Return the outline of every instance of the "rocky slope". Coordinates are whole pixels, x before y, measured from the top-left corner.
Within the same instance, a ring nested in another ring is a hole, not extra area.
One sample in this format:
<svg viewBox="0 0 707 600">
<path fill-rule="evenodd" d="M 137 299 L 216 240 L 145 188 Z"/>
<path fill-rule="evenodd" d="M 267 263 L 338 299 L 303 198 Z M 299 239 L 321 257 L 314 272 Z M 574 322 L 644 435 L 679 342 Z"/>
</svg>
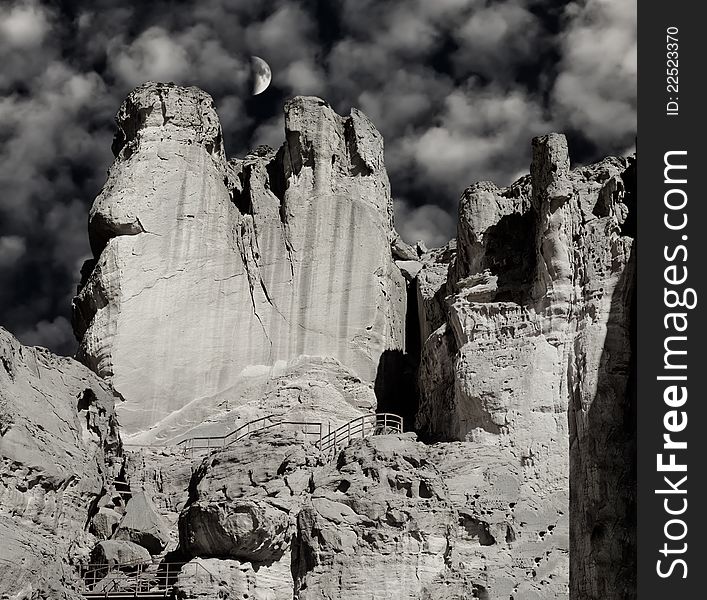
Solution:
<svg viewBox="0 0 707 600">
<path fill-rule="evenodd" d="M 244 158 L 227 161 L 212 100 L 199 89 L 149 83 L 132 92 L 119 111 L 114 163 L 104 188 L 91 209 L 89 231 L 95 259 L 87 264 L 73 310 L 80 357 L 100 378 L 74 362 L 0 338 L 2 418 L 2 521 L 11 542 L 1 567 L 8 575 L 7 598 L 68 597 L 80 562 L 175 561 L 184 564 L 170 591 L 176 599 L 549 600 L 569 597 L 587 600 L 634 598 L 634 408 L 631 397 L 635 214 L 635 161 L 613 158 L 571 171 L 566 140 L 557 133 L 535 139 L 530 173 L 505 189 L 481 181 L 462 194 L 457 239 L 438 249 L 408 246 L 394 233 L 381 136 L 360 111 L 343 118 L 317 98 L 296 98 L 285 104 L 285 145 L 276 151 L 261 147 Z M 194 435 L 219 435 L 267 414 L 334 427 L 377 409 L 402 413 L 409 433 L 361 438 L 342 448 L 322 453 L 299 426 L 257 432 L 213 454 L 181 452 L 175 443 Z M 118 390 L 117 419 L 129 440 L 121 451 L 109 381 Z"/>
<path fill-rule="evenodd" d="M 114 412 L 115 394 L 108 385 L 85 367 L 73 359 L 55 356 L 43 349 L 23 347 L 7 330 L 0 329 L 0 508 L 0 597 L 14 599 L 45 598 L 53 600 L 78 597 L 72 590 L 78 580 L 75 565 L 86 562 L 96 540 L 87 527 L 99 500 L 109 498 L 113 480 L 120 470 L 118 430 Z"/>
</svg>

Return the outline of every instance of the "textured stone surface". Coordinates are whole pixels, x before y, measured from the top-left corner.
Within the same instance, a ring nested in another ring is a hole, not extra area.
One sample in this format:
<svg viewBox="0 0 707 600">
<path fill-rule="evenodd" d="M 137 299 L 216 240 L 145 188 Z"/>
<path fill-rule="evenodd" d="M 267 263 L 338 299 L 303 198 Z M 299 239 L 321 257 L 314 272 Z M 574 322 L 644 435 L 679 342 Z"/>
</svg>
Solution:
<svg viewBox="0 0 707 600">
<path fill-rule="evenodd" d="M 121 514 L 114 510 L 103 505 L 91 519 L 91 532 L 100 540 L 106 540 L 111 538 L 121 519 Z"/>
<path fill-rule="evenodd" d="M 339 117 L 322 99 L 295 97 L 285 106 L 286 144 L 276 153 L 266 149 L 227 164 L 222 148 L 220 127 L 209 96 L 197 89 L 146 83 L 131 93 L 116 118 L 122 133 L 115 147 L 117 155 L 104 188 L 91 209 L 89 229 L 96 261 L 74 303 L 75 330 L 80 341 L 79 358 L 111 382 L 127 400 L 120 408 L 121 423 L 128 433 L 148 428 L 188 404 L 230 390 L 248 366 L 271 365 L 303 355 L 333 356 L 365 381 L 373 383 L 383 351 L 403 347 L 404 281 L 391 256 L 392 204 L 383 159 L 383 140 L 368 119 L 354 108 L 348 117 Z"/>
<path fill-rule="evenodd" d="M 195 473 L 191 486 L 190 502 L 180 517 L 180 542 L 183 550 L 194 555 L 219 556 L 255 560 L 279 558 L 286 548 L 294 521 L 284 517 L 291 512 L 296 512 L 297 497 L 309 484 L 309 467 L 317 464 L 317 450 L 306 442 L 299 432 L 278 431 L 257 433 L 233 446 L 206 459 Z M 266 530 L 257 529 L 270 523 Z"/>
<path fill-rule="evenodd" d="M 561 596 L 566 589 L 568 532 L 561 515 L 565 507 L 550 496 L 543 502 L 524 491 L 521 470 L 512 454 L 503 448 L 457 443 L 426 447 L 409 435 L 374 437 L 346 448 L 337 461 L 315 473 L 313 491 L 298 520 L 297 574 L 296 585 L 300 598 L 426 598 L 481 597 L 492 598 L 529 597 L 547 598 Z"/>
<path fill-rule="evenodd" d="M 253 564 L 232 559 L 198 558 L 188 562 L 182 570 L 174 587 L 177 600 L 247 600 L 251 599 L 262 600 L 292 600 L 291 574 L 289 565 L 281 561 L 270 564 Z"/>
<path fill-rule="evenodd" d="M 377 401 L 371 385 L 361 380 L 333 357 L 300 357 L 271 367 L 251 367 L 225 393 L 191 403 L 174 413 L 148 432 L 132 436 L 129 444 L 149 443 L 170 444 L 189 437 L 207 435 L 223 435 L 248 422 L 270 415 L 292 421 L 307 421 L 334 428 L 364 414 L 374 411 Z"/>
<path fill-rule="evenodd" d="M 266 434 L 207 459 L 196 472 L 192 485 L 193 496 L 180 517 L 180 548 L 201 561 L 234 598 L 262 597 L 285 598 L 373 599 L 479 597 L 493 598 L 528 597 L 560 597 L 566 593 L 568 534 L 563 495 L 538 497 L 525 486 L 523 473 L 514 454 L 499 446 L 458 443 L 424 446 L 411 434 L 357 440 L 332 461 L 323 463 L 312 447 L 296 436 Z M 215 598 L 216 583 L 204 572 L 195 578 L 187 568 L 178 583 L 183 598 Z"/>
<path fill-rule="evenodd" d="M 137 544 L 147 549 L 150 554 L 160 554 L 167 546 L 170 540 L 169 525 L 157 512 L 151 500 L 144 491 L 134 491 L 127 504 L 125 513 L 121 520 L 113 537 L 117 540 L 126 540 Z"/>
<path fill-rule="evenodd" d="M 415 279 L 415 285 L 418 307 L 418 320 L 421 340 L 426 340 L 432 332 L 445 323 L 446 319 L 445 298 L 448 294 L 447 290 L 448 272 L 456 254 L 457 243 L 456 238 L 440 249 L 434 249 L 425 253 L 421 258 L 423 266 Z"/>
<path fill-rule="evenodd" d="M 24 347 L 4 329 L 0 328 L 0 502 L 0 593 L 12 598 L 75 598 L 70 589 L 77 579 L 70 565 L 86 560 L 95 539 L 85 528 L 95 503 L 110 484 L 110 479 L 120 463 L 115 457 L 119 442 L 113 406 L 114 394 L 110 387 L 82 365 L 70 358 L 54 356 L 45 349 Z"/>
<path fill-rule="evenodd" d="M 614 158 L 571 171 L 565 138 L 554 133 L 534 140 L 531 173 L 504 189 L 484 181 L 467 188 L 460 201 L 458 238 L 439 250 L 405 244 L 394 231 L 381 136 L 358 110 L 342 118 L 318 98 L 295 98 L 286 104 L 286 143 L 278 152 L 261 146 L 242 160 L 226 160 L 219 123 L 208 95 L 193 88 L 148 83 L 132 92 L 118 114 L 117 158 L 90 215 L 90 238 L 96 259 L 88 264 L 73 309 L 82 360 L 126 396 L 118 415 L 133 445 L 121 456 L 110 386 L 75 362 L 22 346 L 0 329 L 0 406 L 2 465 L 0 476 L 0 593 L 14 598 L 75 598 L 76 565 L 89 561 L 150 561 L 149 552 L 178 549 L 171 556 L 189 560 L 178 577 L 173 592 L 180 599 L 527 600 L 632 598 L 635 594 L 634 476 L 635 427 L 631 392 L 635 214 L 635 164 Z M 331 457 L 320 454 L 298 425 L 257 432 L 216 453 L 182 454 L 174 444 L 193 435 L 220 435 L 261 416 L 338 425 L 377 409 L 402 413 L 425 443 L 410 433 L 357 440 Z"/>
<path fill-rule="evenodd" d="M 150 552 L 142 546 L 130 541 L 124 540 L 107 540 L 98 542 L 91 553 L 91 564 L 98 564 L 123 565 L 133 565 L 149 563 L 151 560 Z"/>
<path fill-rule="evenodd" d="M 631 304 L 635 281 L 632 249 L 635 223 L 632 163 L 625 159 L 609 159 L 571 172 L 565 137 L 555 134 L 534 139 L 531 173 L 504 190 L 484 181 L 467 189 L 461 199 L 457 255 L 450 268 L 446 291 L 440 284 L 445 321 L 441 324 L 427 316 L 440 307 L 429 292 L 422 298 L 432 310 L 421 311 L 421 328 L 432 330 L 424 342 L 419 380 L 421 394 L 417 425 L 428 438 L 469 441 L 503 447 L 514 455 L 522 473 L 522 497 L 552 498 L 563 514 L 562 526 L 566 528 L 572 512 L 572 591 L 577 598 L 623 598 L 636 592 L 631 574 L 636 543 L 631 530 L 634 427 L 627 390 L 632 349 L 630 340 Z"/>
</svg>

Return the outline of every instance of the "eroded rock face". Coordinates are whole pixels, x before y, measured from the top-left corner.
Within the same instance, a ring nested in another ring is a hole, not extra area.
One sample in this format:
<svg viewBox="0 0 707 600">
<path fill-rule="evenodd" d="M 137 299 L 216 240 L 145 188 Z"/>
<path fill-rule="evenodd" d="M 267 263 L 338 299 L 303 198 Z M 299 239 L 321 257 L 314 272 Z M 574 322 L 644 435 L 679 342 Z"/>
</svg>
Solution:
<svg viewBox="0 0 707 600">
<path fill-rule="evenodd" d="M 127 504 L 125 513 L 121 520 L 113 537 L 117 540 L 126 540 L 137 544 L 145 548 L 153 555 L 160 554 L 167 546 L 170 540 L 169 531 L 169 525 L 157 512 L 149 496 L 143 491 L 137 491 L 132 493 L 131 497 Z"/>
<path fill-rule="evenodd" d="M 271 365 L 305 355 L 333 356 L 366 382 L 373 383 L 383 351 L 404 347 L 405 281 L 391 259 L 392 207 L 380 135 L 364 115 L 354 109 L 348 117 L 339 117 L 322 99 L 297 97 L 285 104 L 286 143 L 277 153 L 261 149 L 242 160 L 225 161 L 218 120 L 209 96 L 197 89 L 149 83 L 131 93 L 118 114 L 117 156 L 104 188 L 91 209 L 89 228 L 96 261 L 74 303 L 75 330 L 80 341 L 79 358 L 100 375 L 109 379 L 127 400 L 120 408 L 121 423 L 128 433 L 146 429 L 187 405 L 231 389 L 248 366 Z"/>
<path fill-rule="evenodd" d="M 627 385 L 630 377 L 632 298 L 635 283 L 633 249 L 635 230 L 633 167 L 630 160 L 610 158 L 591 166 L 570 171 L 566 140 L 559 134 L 534 139 L 531 173 L 504 190 L 484 181 L 467 189 L 461 199 L 457 254 L 450 262 L 449 278 L 436 299 L 426 283 L 436 264 L 425 265 L 418 277 L 422 330 L 434 329 L 424 341 L 419 379 L 421 395 L 416 425 L 430 439 L 464 440 L 508 449 L 521 470 L 521 497 L 551 498 L 562 515 L 560 525 L 566 529 L 572 513 L 572 592 L 581 598 L 621 598 L 636 592 L 629 573 L 635 541 L 630 531 L 633 431 Z M 442 305 L 445 318 L 442 323 L 431 318 Z M 615 483 L 611 493 L 598 481 Z"/>
<path fill-rule="evenodd" d="M 132 565 L 145 564 L 151 562 L 151 556 L 148 550 L 141 545 L 135 543 L 127 540 L 108 540 L 104 541 L 100 541 L 94 548 L 91 554 L 91 564 L 112 565 L 123 565 L 128 564 Z"/>
<path fill-rule="evenodd" d="M 270 564 L 254 564 L 233 559 L 203 558 L 196 558 L 186 564 L 181 571 L 174 587 L 177 600 L 212 600 L 216 599 L 241 600 L 257 599 L 278 600 L 292 600 L 291 575 L 289 565 L 281 561 Z"/>
<path fill-rule="evenodd" d="M 260 435 L 204 461 L 192 480 L 193 497 L 180 516 L 180 549 L 197 558 L 235 598 L 262 597 L 284 598 L 375 599 L 561 597 L 566 593 L 568 533 L 562 497 L 538 497 L 525 488 L 522 470 L 513 454 L 502 447 L 455 443 L 427 446 L 418 442 L 413 434 L 378 436 L 354 442 L 330 461 L 323 461 L 314 448 L 295 436 L 272 434 Z M 184 597 L 208 597 L 208 586 L 217 587 L 204 571 L 194 579 L 185 572 L 178 583 Z"/>
<path fill-rule="evenodd" d="M 531 173 L 505 189 L 483 181 L 466 189 L 460 203 L 458 238 L 439 250 L 408 246 L 395 234 L 381 136 L 360 111 L 343 118 L 318 98 L 295 98 L 286 104 L 286 144 L 277 151 L 261 147 L 243 159 L 227 161 L 211 97 L 197 89 L 150 83 L 135 89 L 119 111 L 115 164 L 90 213 L 90 237 L 96 260 L 87 263 L 74 311 L 80 358 L 126 396 L 118 415 L 134 446 L 120 460 L 111 386 L 74 362 L 20 346 L 0 329 L 0 383 L 3 471 L 0 480 L 0 536 L 11 559 L 0 562 L 0 591 L 17 597 L 72 598 L 76 562 L 150 562 L 156 553 L 173 550 L 187 562 L 173 589 L 178 598 L 421 600 L 480 599 L 527 600 L 625 598 L 634 595 L 631 478 L 633 427 L 626 389 L 631 370 L 630 329 L 634 283 L 632 162 L 616 158 L 571 171 L 565 139 L 554 134 L 534 140 Z M 333 457 L 322 455 L 298 425 L 253 434 L 214 454 L 184 454 L 175 444 L 193 435 L 221 435 L 264 415 L 336 426 L 382 407 L 405 415 L 427 444 L 410 434 L 359 439 Z M 409 380 L 418 363 L 419 408 Z M 111 489 L 117 476 L 128 493 Z"/>
<path fill-rule="evenodd" d="M 279 583 L 276 598 L 291 598 L 293 587 L 291 567 L 291 540 L 296 535 L 298 513 L 309 486 L 312 469 L 321 464 L 318 451 L 298 432 L 278 431 L 258 433 L 204 460 L 192 479 L 190 501 L 179 518 L 180 550 L 190 556 L 206 558 L 212 557 L 232 561 L 226 570 L 236 579 L 235 586 L 243 589 L 243 599 L 250 594 L 267 594 L 262 588 L 272 586 L 271 578 L 261 576 L 271 572 Z M 262 567 L 266 569 L 258 578 L 246 577 L 248 570 L 259 572 Z"/>
<path fill-rule="evenodd" d="M 114 411 L 115 394 L 110 387 L 85 367 L 72 359 L 53 355 L 45 349 L 25 347 L 6 331 L 0 327 L 0 507 L 0 594 L 12 598 L 75 598 L 76 573 L 72 565 L 86 561 L 96 539 L 85 527 L 95 508 L 95 504 L 104 493 L 121 464 L 116 456 L 120 443 Z"/>
<path fill-rule="evenodd" d="M 428 447 L 417 442 L 412 434 L 401 436 L 374 437 L 346 448 L 336 462 L 315 473 L 311 497 L 299 515 L 296 588 L 300 598 L 427 598 L 480 597 L 490 598 L 529 597 L 548 598 L 561 596 L 566 587 L 567 527 L 562 525 L 562 507 L 551 500 L 543 505 L 526 493 L 518 464 L 506 449 L 455 443 Z"/>
</svg>

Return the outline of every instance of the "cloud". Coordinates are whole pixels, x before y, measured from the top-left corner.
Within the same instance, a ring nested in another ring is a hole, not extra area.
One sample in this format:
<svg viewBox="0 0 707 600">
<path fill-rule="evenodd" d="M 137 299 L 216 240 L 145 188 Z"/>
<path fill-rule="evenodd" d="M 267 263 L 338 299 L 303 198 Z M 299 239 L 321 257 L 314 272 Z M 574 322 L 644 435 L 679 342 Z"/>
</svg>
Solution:
<svg viewBox="0 0 707 600">
<path fill-rule="evenodd" d="M 366 112 L 384 136 L 398 230 L 408 242 L 423 238 L 432 246 L 441 244 L 454 234 L 458 197 L 466 186 L 483 178 L 506 184 L 528 169 L 531 137 L 553 130 L 569 131 L 585 150 L 572 160 L 582 162 L 632 147 L 635 135 L 636 75 L 635 4 L 605 0 L 540 4 L 529 0 L 338 0 L 334 2 L 307 2 L 296 0 L 203 0 L 193 3 L 98 0 L 58 3 L 47 0 L 19 0 L 0 2 L 0 258 L 0 322 L 27 339 L 64 353 L 74 351 L 68 323 L 70 297 L 75 291 L 80 263 L 89 255 L 86 228 L 87 210 L 102 185 L 112 157 L 113 116 L 130 88 L 149 79 L 200 86 L 213 96 L 221 119 L 228 153 L 239 156 L 260 143 L 277 147 L 283 140 L 282 102 L 293 94 L 311 94 L 323 97 L 342 115 L 355 106 Z M 250 54 L 261 56 L 273 67 L 273 82 L 267 92 L 253 99 L 247 89 Z"/>
<path fill-rule="evenodd" d="M 7 44 L 15 48 L 26 49 L 41 44 L 50 27 L 50 21 L 47 11 L 42 7 L 33 2 L 26 2 L 8 6 L 0 7 L 0 33 Z"/>
<path fill-rule="evenodd" d="M 13 267 L 18 260 L 25 254 L 26 248 L 26 243 L 23 237 L 16 235 L 0 236 L 0 270 L 9 267 Z"/>
<path fill-rule="evenodd" d="M 145 31 L 135 40 L 130 44 L 114 48 L 115 57 L 111 59 L 111 64 L 117 76 L 128 85 L 133 87 L 147 80 L 162 81 L 173 81 L 182 79 L 188 72 L 189 62 L 186 50 L 180 43 L 172 39 L 169 33 L 160 27 L 151 27 Z"/>
<path fill-rule="evenodd" d="M 396 229 L 402 237 L 412 243 L 422 239 L 430 247 L 438 247 L 443 245 L 456 234 L 456 220 L 445 210 L 436 205 L 428 204 L 412 208 L 404 201 L 399 200 L 394 203 Z"/>
<path fill-rule="evenodd" d="M 560 71 L 553 90 L 556 111 L 570 125 L 580 131 L 590 140 L 601 147 L 604 152 L 619 152 L 631 146 L 636 132 L 637 86 L 637 74 L 636 5 L 631 2 L 615 2 L 611 0 L 589 0 L 581 4 L 577 3 L 570 5 L 567 12 L 569 24 L 562 35 Z"/>
<path fill-rule="evenodd" d="M 109 42 L 109 69 L 128 89 L 147 81 L 170 81 L 183 85 L 198 84 L 211 93 L 218 95 L 228 92 L 238 92 L 242 96 L 246 93 L 249 68 L 249 57 L 241 53 L 231 53 L 219 39 L 213 37 L 214 32 L 204 25 L 195 25 L 177 33 L 158 26 L 148 28 L 133 40 L 127 41 L 120 35 Z"/>
<path fill-rule="evenodd" d="M 284 115 L 279 114 L 260 124 L 255 131 L 252 137 L 251 148 L 254 148 L 260 145 L 266 145 L 272 148 L 277 149 L 284 143 L 285 133 Z"/>
<path fill-rule="evenodd" d="M 23 344 L 31 346 L 43 346 L 61 354 L 69 355 L 75 352 L 77 345 L 71 325 L 67 319 L 61 315 L 51 321 L 45 320 L 41 320 L 29 329 L 20 332 L 17 337 Z"/>
<path fill-rule="evenodd" d="M 544 32 L 540 20 L 521 2 L 506 1 L 482 5 L 472 12 L 453 32 L 454 38 L 459 47 L 452 56 L 457 76 L 467 76 L 471 74 L 482 74 L 490 79 L 512 79 L 517 75 L 519 68 L 535 61 L 543 48 L 548 45 L 548 34 Z"/>
<path fill-rule="evenodd" d="M 531 138 L 553 128 L 554 124 L 545 119 L 537 100 L 519 91 L 484 88 L 472 84 L 467 88 L 452 91 L 444 101 L 444 107 L 439 116 L 439 123 L 407 138 L 407 144 L 424 179 L 451 194 L 461 192 L 465 186 L 478 180 L 491 180 L 503 184 L 511 183 L 511 175 L 517 172 L 521 165 L 529 165 Z"/>
</svg>

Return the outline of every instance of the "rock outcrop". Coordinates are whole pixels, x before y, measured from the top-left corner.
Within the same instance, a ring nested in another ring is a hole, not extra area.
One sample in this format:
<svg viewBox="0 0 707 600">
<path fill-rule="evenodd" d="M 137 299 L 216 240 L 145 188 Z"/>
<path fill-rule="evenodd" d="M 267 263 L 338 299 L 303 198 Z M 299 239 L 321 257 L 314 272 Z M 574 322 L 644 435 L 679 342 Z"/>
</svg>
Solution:
<svg viewBox="0 0 707 600">
<path fill-rule="evenodd" d="M 76 598 L 77 567 L 90 561 L 124 564 L 124 582 L 143 567 L 154 578 L 161 560 L 184 562 L 179 572 L 170 571 L 170 591 L 176 599 L 419 600 L 611 600 L 635 597 L 634 489 L 635 416 L 631 396 L 635 221 L 635 160 L 611 158 L 571 171 L 566 140 L 556 133 L 534 139 L 531 173 L 504 189 L 484 181 L 468 188 L 460 199 L 458 236 L 441 249 L 407 245 L 394 231 L 382 139 L 368 119 L 355 109 L 343 118 L 318 98 L 294 98 L 285 105 L 285 143 L 278 151 L 260 147 L 242 159 L 226 159 L 218 119 L 209 96 L 197 89 L 149 83 L 134 90 L 119 110 L 114 162 L 107 182 L 91 209 L 89 230 L 95 259 L 86 264 L 73 312 L 80 359 L 92 369 L 36 348 L 25 348 L 0 328 L 0 595 L 10 598 Z M 378 409 L 402 414 L 409 433 L 393 434 L 378 427 L 371 437 L 319 450 L 320 434 Z M 221 436 L 268 414 L 288 423 L 249 433 L 217 451 L 186 451 L 179 443 L 193 436 Z M 94 591 L 111 584 L 109 567 L 98 567 Z M 124 452 L 118 434 L 118 421 L 130 438 Z"/>
<path fill-rule="evenodd" d="M 87 561 L 96 538 L 86 530 L 86 524 L 120 468 L 118 431 L 114 411 L 115 394 L 108 384 L 73 359 L 55 356 L 43 348 L 24 347 L 4 329 L 0 329 L 0 494 L 0 596 L 13 599 L 36 598 L 54 599 L 79 597 L 72 590 L 77 582 L 76 565 Z"/>
<path fill-rule="evenodd" d="M 277 152 L 262 148 L 242 160 L 226 161 L 219 122 L 210 97 L 198 89 L 148 83 L 132 92 L 117 114 L 119 134 L 114 145 L 116 157 L 107 182 L 91 209 L 89 228 L 95 260 L 86 265 L 84 281 L 74 303 L 75 330 L 80 343 L 79 358 L 101 376 L 109 380 L 127 401 L 118 408 L 122 425 L 130 434 L 150 427 L 191 403 L 233 392 L 233 385 L 254 365 L 272 366 L 305 355 L 334 357 L 364 381 L 374 383 L 383 351 L 404 348 L 405 280 L 391 258 L 392 207 L 381 136 L 365 116 L 354 108 L 348 117 L 340 117 L 322 100 L 309 97 L 292 98 L 285 106 L 285 145 Z"/>
<path fill-rule="evenodd" d="M 567 521 L 552 499 L 532 497 L 523 487 L 522 470 L 512 452 L 498 447 L 455 443 L 427 446 L 417 442 L 414 433 L 357 440 L 328 462 L 310 445 L 295 435 L 273 433 L 258 435 L 204 461 L 192 479 L 190 502 L 180 515 L 180 548 L 204 567 L 192 577 L 188 568 L 178 585 L 183 598 L 212 598 L 216 582 L 233 592 L 233 598 L 264 597 L 280 598 L 379 599 L 518 598 L 551 598 L 566 595 L 568 534 Z"/>
<path fill-rule="evenodd" d="M 296 535 L 298 515 L 310 484 L 313 469 L 322 464 L 318 451 L 300 434 L 286 431 L 255 434 L 243 442 L 205 460 L 195 473 L 190 486 L 190 500 L 179 518 L 180 548 L 188 557 L 225 559 L 216 570 L 227 572 L 229 584 L 242 593 L 234 598 L 267 597 L 284 600 L 293 598 L 292 540 Z"/>
<path fill-rule="evenodd" d="M 512 453 L 521 469 L 521 497 L 552 498 L 564 528 L 571 522 L 571 538 L 572 590 L 576 598 L 624 598 L 636 593 L 631 575 L 635 540 L 631 516 L 635 481 L 633 472 L 635 432 L 628 386 L 632 353 L 631 331 L 635 268 L 633 249 L 635 233 L 635 171 L 631 160 L 610 158 L 589 167 L 570 170 L 566 139 L 558 134 L 534 139 L 531 173 L 504 190 L 484 181 L 466 189 L 460 203 L 456 255 L 446 251 L 428 257 L 417 279 L 422 332 L 431 332 L 424 341 L 419 377 L 420 403 L 416 426 L 428 439 L 462 440 L 505 448 Z M 445 282 L 439 276 L 446 266 L 449 276 Z"/>
<path fill-rule="evenodd" d="M 426 446 L 417 442 L 413 433 L 400 436 L 381 436 L 352 444 L 336 460 L 314 474 L 312 491 L 298 518 L 298 543 L 294 562 L 298 568 L 295 590 L 301 600 L 318 598 L 337 599 L 391 598 L 429 599 L 468 598 L 556 598 L 566 594 L 568 530 L 561 508 L 551 497 L 543 501 L 524 490 L 521 469 L 513 455 L 503 448 L 457 443 Z"/>
<path fill-rule="evenodd" d="M 126 540 L 144 547 L 151 555 L 158 555 L 166 548 L 170 540 L 168 523 L 158 514 L 149 496 L 143 491 L 137 491 L 132 493 L 126 507 L 124 515 L 118 525 L 113 537 L 116 540 Z"/>
</svg>

